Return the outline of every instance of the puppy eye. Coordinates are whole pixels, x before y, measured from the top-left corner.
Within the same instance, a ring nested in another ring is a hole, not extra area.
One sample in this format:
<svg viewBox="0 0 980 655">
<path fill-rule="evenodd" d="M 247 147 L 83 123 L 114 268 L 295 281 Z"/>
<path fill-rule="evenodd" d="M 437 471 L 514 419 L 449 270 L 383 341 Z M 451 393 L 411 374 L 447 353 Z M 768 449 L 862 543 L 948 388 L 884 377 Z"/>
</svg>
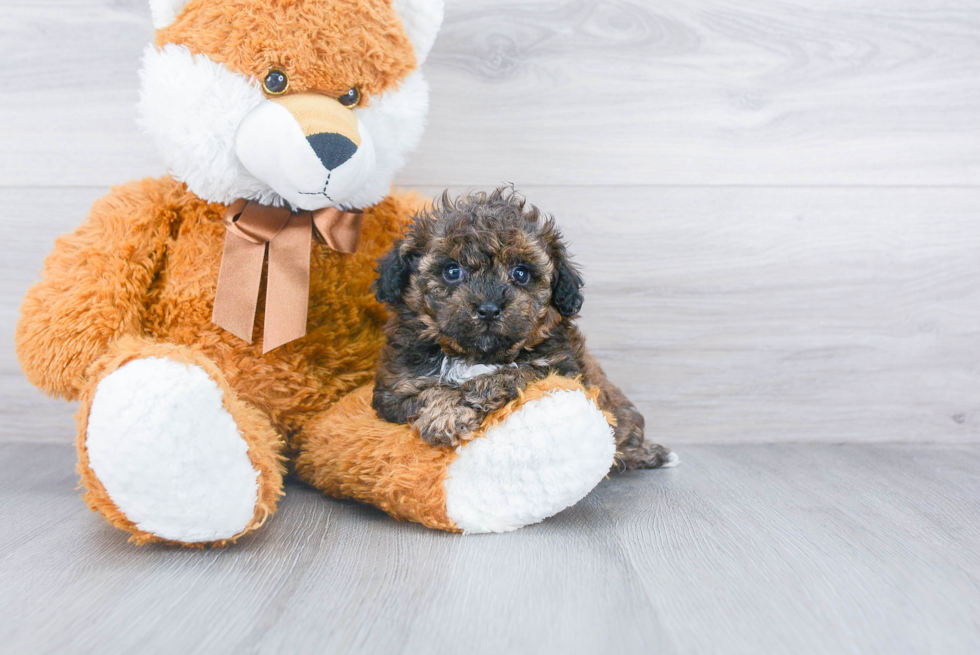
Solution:
<svg viewBox="0 0 980 655">
<path fill-rule="evenodd" d="M 446 281 L 451 283 L 460 281 L 463 276 L 463 269 L 459 264 L 451 263 L 446 265 L 443 271 L 443 276 Z"/>
<path fill-rule="evenodd" d="M 284 71 L 278 68 L 272 68 L 265 77 L 262 84 L 263 90 L 270 95 L 282 95 L 289 89 L 289 81 Z"/>
<path fill-rule="evenodd" d="M 356 86 L 350 88 L 346 93 L 338 98 L 338 101 L 343 105 L 350 108 L 354 107 L 360 102 L 361 96 L 358 88 Z"/>
<path fill-rule="evenodd" d="M 525 265 L 518 265 L 512 269 L 510 275 L 514 282 L 519 285 L 525 285 L 531 280 L 531 272 Z"/>
</svg>

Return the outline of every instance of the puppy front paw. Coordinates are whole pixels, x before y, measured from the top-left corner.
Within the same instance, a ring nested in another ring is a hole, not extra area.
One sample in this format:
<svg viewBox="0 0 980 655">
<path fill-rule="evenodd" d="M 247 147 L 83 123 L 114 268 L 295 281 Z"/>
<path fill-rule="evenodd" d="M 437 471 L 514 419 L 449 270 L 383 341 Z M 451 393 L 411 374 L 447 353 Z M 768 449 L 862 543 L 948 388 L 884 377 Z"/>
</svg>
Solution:
<svg viewBox="0 0 980 655">
<path fill-rule="evenodd" d="M 486 414 L 501 408 L 510 402 L 518 398 L 520 391 L 524 386 L 522 376 L 514 369 L 503 369 L 502 371 L 489 375 L 480 376 L 468 381 L 461 386 L 463 400 L 468 405 Z"/>
<path fill-rule="evenodd" d="M 423 440 L 433 446 L 454 447 L 472 438 L 472 433 L 480 426 L 483 416 L 473 408 L 460 404 L 458 405 L 427 407 L 412 424 Z"/>
</svg>

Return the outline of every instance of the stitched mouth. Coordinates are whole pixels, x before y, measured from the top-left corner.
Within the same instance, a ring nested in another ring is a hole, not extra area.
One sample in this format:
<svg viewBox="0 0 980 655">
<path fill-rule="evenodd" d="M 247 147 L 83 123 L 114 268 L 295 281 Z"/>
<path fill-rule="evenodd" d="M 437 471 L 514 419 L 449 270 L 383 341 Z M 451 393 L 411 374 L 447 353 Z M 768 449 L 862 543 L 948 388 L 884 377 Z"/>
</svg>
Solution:
<svg viewBox="0 0 980 655">
<path fill-rule="evenodd" d="M 322 196 L 326 198 L 331 201 L 334 201 L 331 197 L 327 192 L 331 178 L 332 171 L 328 170 L 327 177 L 322 190 L 314 192 L 307 192 L 299 191 L 298 194 L 303 195 Z"/>
</svg>

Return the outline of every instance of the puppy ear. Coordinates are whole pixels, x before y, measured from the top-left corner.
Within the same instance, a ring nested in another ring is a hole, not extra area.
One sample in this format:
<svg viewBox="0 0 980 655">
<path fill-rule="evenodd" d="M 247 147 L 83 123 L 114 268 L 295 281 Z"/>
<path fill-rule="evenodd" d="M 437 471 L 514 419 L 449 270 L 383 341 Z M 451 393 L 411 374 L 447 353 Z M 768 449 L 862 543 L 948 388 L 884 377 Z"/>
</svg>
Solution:
<svg viewBox="0 0 980 655">
<path fill-rule="evenodd" d="M 561 248 L 561 252 L 555 263 L 555 273 L 552 282 L 552 302 L 561 314 L 565 316 L 573 316 L 579 313 L 584 301 L 584 296 L 581 291 L 584 284 L 581 275 L 568 258 L 565 248 Z"/>
<path fill-rule="evenodd" d="M 402 295 L 408 283 L 412 269 L 411 261 L 402 254 L 404 241 L 398 241 L 392 249 L 386 256 L 379 260 L 376 270 L 378 277 L 373 286 L 377 300 L 381 303 L 394 306 L 402 302 Z"/>
<path fill-rule="evenodd" d="M 584 285 L 583 278 L 571 260 L 560 231 L 557 226 L 553 217 L 548 216 L 540 223 L 538 209 L 532 206 L 526 215 L 531 217 L 530 222 L 539 226 L 540 234 L 547 246 L 550 256 L 554 271 L 551 283 L 552 293 L 551 302 L 563 316 L 573 316 L 579 313 L 584 301 L 584 297 L 581 291 Z"/>
</svg>

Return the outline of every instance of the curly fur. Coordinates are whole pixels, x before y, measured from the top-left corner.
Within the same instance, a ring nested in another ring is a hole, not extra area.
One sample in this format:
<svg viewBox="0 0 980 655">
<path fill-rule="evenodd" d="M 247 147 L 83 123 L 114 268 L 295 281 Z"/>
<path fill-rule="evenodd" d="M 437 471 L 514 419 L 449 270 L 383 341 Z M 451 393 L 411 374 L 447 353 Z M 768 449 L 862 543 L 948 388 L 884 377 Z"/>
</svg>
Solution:
<svg viewBox="0 0 980 655">
<path fill-rule="evenodd" d="M 391 422 L 412 424 L 428 443 L 450 447 L 471 438 L 486 416 L 517 398 L 529 384 L 553 374 L 580 379 L 586 387 L 599 387 L 599 407 L 615 416 L 619 466 L 627 468 L 656 468 L 666 463 L 670 451 L 643 438 L 644 418 L 622 392 L 608 380 L 574 323 L 583 301 L 583 279 L 572 261 L 554 219 L 541 213 L 506 186 L 491 193 L 479 193 L 451 200 L 446 193 L 435 207 L 417 215 L 406 236 L 380 261 L 375 291 L 379 300 L 391 306 L 395 313 L 385 328 L 387 339 L 377 371 L 373 405 L 381 417 Z M 454 378 L 446 376 L 446 368 L 457 368 L 460 363 L 476 372 Z M 449 266 L 461 269 L 459 281 L 446 278 Z M 530 274 L 526 280 L 514 271 L 519 267 Z"/>
</svg>

